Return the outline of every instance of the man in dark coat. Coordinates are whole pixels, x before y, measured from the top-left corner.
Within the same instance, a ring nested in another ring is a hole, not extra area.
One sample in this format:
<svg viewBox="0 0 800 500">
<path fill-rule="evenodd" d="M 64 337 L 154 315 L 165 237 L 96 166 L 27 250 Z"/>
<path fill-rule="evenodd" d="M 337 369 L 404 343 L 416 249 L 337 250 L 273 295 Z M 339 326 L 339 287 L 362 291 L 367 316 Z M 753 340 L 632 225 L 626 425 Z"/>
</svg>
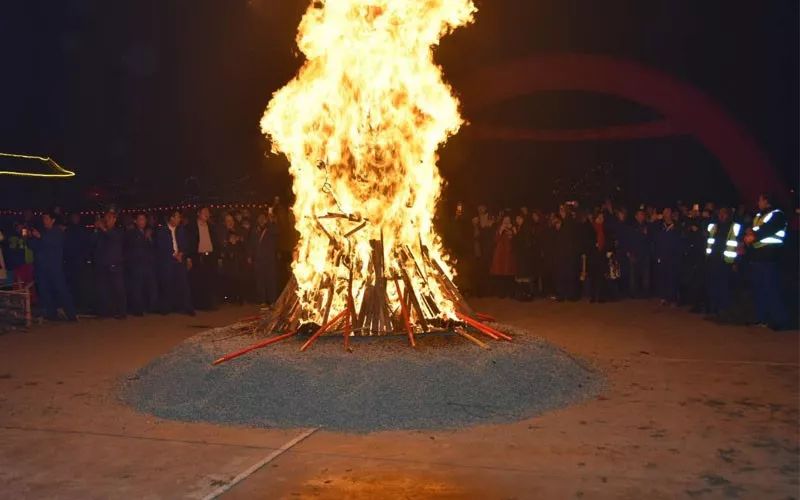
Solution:
<svg viewBox="0 0 800 500">
<path fill-rule="evenodd" d="M 195 308 L 203 310 L 212 310 L 217 307 L 220 290 L 219 275 L 219 261 L 222 244 L 219 240 L 219 232 L 210 220 L 210 211 L 208 207 L 201 207 L 198 212 L 196 220 L 186 224 L 186 233 L 189 249 L 185 256 L 189 270 L 189 278 L 192 297 Z"/>
<path fill-rule="evenodd" d="M 254 267 L 256 286 L 256 300 L 261 304 L 273 304 L 277 298 L 277 285 L 278 279 L 277 258 L 279 237 L 277 225 L 272 214 L 259 213 L 257 220 L 257 226 L 253 232 L 251 246 L 250 259 Z"/>
<path fill-rule="evenodd" d="M 148 227 L 146 215 L 142 213 L 136 215 L 133 228 L 126 233 L 126 255 L 125 259 L 127 274 L 128 295 L 132 314 L 140 316 L 146 312 L 152 312 L 156 310 L 157 304 L 157 283 L 155 269 L 155 242 L 153 237 L 152 228 Z"/>
<path fill-rule="evenodd" d="M 635 214 L 633 223 L 628 234 L 628 240 L 626 256 L 629 262 L 629 292 L 632 297 L 646 297 L 650 295 L 651 289 L 651 264 L 652 240 L 651 225 L 646 222 L 645 210 L 639 209 Z"/>
<path fill-rule="evenodd" d="M 95 288 L 93 268 L 93 242 L 92 233 L 82 224 L 78 213 L 72 213 L 69 217 L 69 223 L 65 229 L 64 252 L 64 267 L 65 275 L 73 300 L 78 311 L 87 312 L 92 310 L 95 301 L 94 294 Z"/>
<path fill-rule="evenodd" d="M 180 312 L 194 316 L 194 309 L 192 304 L 188 278 L 187 264 L 185 258 L 188 246 L 184 228 L 181 224 L 181 212 L 174 209 L 168 216 L 166 225 L 159 228 L 156 234 L 156 255 L 159 285 L 160 311 L 163 315 L 172 312 Z"/>
<path fill-rule="evenodd" d="M 98 311 L 101 316 L 123 319 L 127 312 L 127 304 L 124 274 L 124 231 L 116 226 L 117 216 L 115 210 L 108 210 L 100 221 L 97 229 L 94 264 L 95 268 L 96 287 L 98 299 Z"/>
<path fill-rule="evenodd" d="M 54 214 L 46 213 L 42 215 L 43 230 L 31 229 L 31 236 L 30 245 L 35 255 L 36 279 L 37 288 L 45 311 L 45 318 L 49 320 L 58 320 L 57 307 L 62 307 L 68 320 L 76 321 L 76 314 L 63 271 L 63 256 L 64 234 L 62 230 L 54 226 L 56 220 Z"/>
<path fill-rule="evenodd" d="M 678 301 L 679 278 L 678 274 L 682 252 L 682 236 L 680 230 L 674 222 L 671 208 L 664 208 L 662 215 L 662 220 L 655 225 L 654 244 L 656 264 L 656 285 L 662 305 L 670 304 L 675 305 Z"/>
</svg>

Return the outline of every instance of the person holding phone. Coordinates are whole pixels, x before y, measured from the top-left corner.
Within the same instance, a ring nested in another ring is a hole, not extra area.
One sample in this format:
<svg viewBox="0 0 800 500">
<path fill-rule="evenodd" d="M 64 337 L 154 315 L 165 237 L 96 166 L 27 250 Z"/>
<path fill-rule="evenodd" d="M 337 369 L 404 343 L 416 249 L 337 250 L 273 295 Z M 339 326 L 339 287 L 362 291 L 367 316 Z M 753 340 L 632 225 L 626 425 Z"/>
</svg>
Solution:
<svg viewBox="0 0 800 500">
<path fill-rule="evenodd" d="M 501 220 L 495 235 L 495 242 L 490 273 L 495 283 L 495 293 L 502 298 L 507 297 L 513 293 L 514 282 L 514 278 L 516 274 L 516 265 L 514 257 L 513 248 L 514 229 L 510 216 L 504 215 Z"/>
</svg>

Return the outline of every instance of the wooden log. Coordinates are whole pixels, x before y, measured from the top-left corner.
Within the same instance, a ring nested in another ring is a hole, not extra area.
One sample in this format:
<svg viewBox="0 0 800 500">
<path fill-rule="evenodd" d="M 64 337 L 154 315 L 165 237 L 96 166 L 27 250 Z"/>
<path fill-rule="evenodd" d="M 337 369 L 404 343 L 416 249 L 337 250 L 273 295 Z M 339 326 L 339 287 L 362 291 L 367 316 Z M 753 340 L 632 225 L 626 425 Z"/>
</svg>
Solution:
<svg viewBox="0 0 800 500">
<path fill-rule="evenodd" d="M 362 223 L 357 226 L 353 229 L 344 234 L 344 238 L 348 238 L 357 232 L 365 227 L 367 223 L 367 221 L 363 221 Z"/>
<path fill-rule="evenodd" d="M 457 287 L 447 275 L 438 260 L 431 257 L 427 247 L 423 245 L 422 250 L 424 260 L 428 261 L 432 267 L 438 271 L 437 276 L 444 287 L 444 288 L 451 296 L 453 301 L 463 310 L 465 314 L 474 315 L 474 312 L 467 302 L 461 294 Z"/>
<path fill-rule="evenodd" d="M 429 327 L 428 322 L 419 302 L 416 292 L 413 287 L 409 276 L 404 268 L 400 267 L 401 275 L 410 301 L 413 306 L 415 311 L 417 314 L 418 321 L 424 332 L 429 332 Z"/>
<path fill-rule="evenodd" d="M 487 350 L 491 349 L 489 345 L 476 338 L 468 333 L 461 327 L 456 327 L 454 330 L 457 334 L 470 341 L 474 343 L 480 347 Z"/>
<path fill-rule="evenodd" d="M 351 324 L 352 326 L 351 320 L 352 316 L 348 313 L 346 316 L 345 320 L 343 336 L 344 344 L 344 348 L 346 352 L 350 351 L 349 343 L 351 332 Z"/>
<path fill-rule="evenodd" d="M 409 341 L 412 348 L 416 347 L 413 331 L 411 325 L 409 315 L 405 303 L 403 295 L 401 292 L 399 284 L 397 280 L 394 281 L 399 302 L 400 302 L 402 316 L 404 321 L 406 331 L 408 335 Z"/>
<path fill-rule="evenodd" d="M 329 316 L 330 311 L 333 300 L 335 289 L 335 284 L 333 278 L 329 277 L 329 285 L 327 288 L 327 295 L 322 324 L 327 323 Z"/>
</svg>

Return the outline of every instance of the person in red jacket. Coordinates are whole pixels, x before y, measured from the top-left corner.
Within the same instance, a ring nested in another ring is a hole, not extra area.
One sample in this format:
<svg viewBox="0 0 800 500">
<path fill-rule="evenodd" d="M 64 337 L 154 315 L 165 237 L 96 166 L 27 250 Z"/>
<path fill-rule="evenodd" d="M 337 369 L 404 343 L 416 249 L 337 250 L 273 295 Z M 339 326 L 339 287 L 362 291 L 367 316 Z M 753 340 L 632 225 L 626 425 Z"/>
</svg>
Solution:
<svg viewBox="0 0 800 500">
<path fill-rule="evenodd" d="M 510 216 L 506 215 L 502 218 L 495 235 L 495 244 L 490 272 L 496 284 L 498 295 L 504 298 L 513 292 L 514 282 L 514 277 L 516 274 L 516 264 L 514 259 L 512 238 L 514 237 L 514 228 L 512 224 Z"/>
</svg>

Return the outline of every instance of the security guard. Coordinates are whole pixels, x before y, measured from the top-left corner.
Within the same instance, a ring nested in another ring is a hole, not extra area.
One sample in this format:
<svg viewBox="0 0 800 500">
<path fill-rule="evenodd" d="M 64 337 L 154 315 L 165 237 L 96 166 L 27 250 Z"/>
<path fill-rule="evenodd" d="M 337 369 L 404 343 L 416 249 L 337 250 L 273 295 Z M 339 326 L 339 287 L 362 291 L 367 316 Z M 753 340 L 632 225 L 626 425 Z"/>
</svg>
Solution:
<svg viewBox="0 0 800 500">
<path fill-rule="evenodd" d="M 717 221 L 709 223 L 707 227 L 706 266 L 707 273 L 706 278 L 706 284 L 709 303 L 709 314 L 718 315 L 731 307 L 731 281 L 733 273 L 733 266 L 738 256 L 737 249 L 739 245 L 739 237 L 741 230 L 741 224 L 732 221 L 730 210 L 726 207 L 719 208 Z"/>
<path fill-rule="evenodd" d="M 787 228 L 787 219 L 782 210 L 773 207 L 771 197 L 765 193 L 759 197 L 758 204 L 759 212 L 754 219 L 752 227 L 745 236 L 744 240 L 748 248 L 748 253 L 750 260 L 751 279 L 755 298 L 758 325 L 764 326 L 768 325 L 775 329 L 782 329 L 788 326 L 788 315 L 782 298 L 778 263 L 780 259 Z"/>
</svg>

